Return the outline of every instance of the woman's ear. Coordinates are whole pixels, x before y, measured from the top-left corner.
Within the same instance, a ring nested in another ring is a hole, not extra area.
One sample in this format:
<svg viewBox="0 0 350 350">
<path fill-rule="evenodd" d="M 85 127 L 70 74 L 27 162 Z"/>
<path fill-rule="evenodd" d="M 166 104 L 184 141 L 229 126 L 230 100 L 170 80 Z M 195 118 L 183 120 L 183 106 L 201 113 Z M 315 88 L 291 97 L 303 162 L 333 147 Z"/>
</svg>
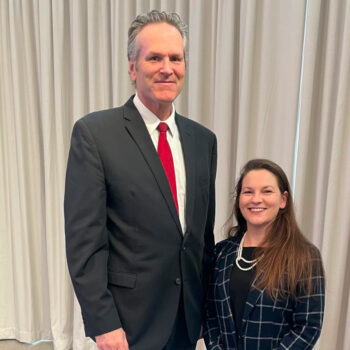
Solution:
<svg viewBox="0 0 350 350">
<path fill-rule="evenodd" d="M 282 193 L 282 198 L 280 206 L 280 209 L 284 209 L 286 206 L 288 199 L 288 192 L 286 191 L 284 191 L 283 195 Z"/>
</svg>

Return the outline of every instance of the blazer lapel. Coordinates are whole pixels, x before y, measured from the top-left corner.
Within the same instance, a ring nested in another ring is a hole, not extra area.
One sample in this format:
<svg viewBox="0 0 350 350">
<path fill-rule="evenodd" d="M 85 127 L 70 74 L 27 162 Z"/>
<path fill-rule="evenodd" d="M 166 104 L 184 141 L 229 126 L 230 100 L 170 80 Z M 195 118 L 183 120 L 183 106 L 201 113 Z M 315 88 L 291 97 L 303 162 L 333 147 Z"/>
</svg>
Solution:
<svg viewBox="0 0 350 350">
<path fill-rule="evenodd" d="M 246 323 L 249 318 L 249 315 L 251 312 L 255 307 L 257 303 L 262 296 L 264 289 L 261 289 L 256 286 L 256 283 L 260 276 L 256 276 L 251 286 L 250 290 L 248 294 L 247 301 L 246 300 L 244 311 L 242 323 L 242 329 L 244 329 Z"/>
<path fill-rule="evenodd" d="M 223 284 L 223 290 L 224 294 L 222 299 L 226 303 L 225 307 L 230 311 L 231 317 L 226 317 L 225 323 L 227 330 L 230 331 L 235 335 L 237 331 L 231 309 L 230 296 L 230 280 L 232 268 L 236 258 L 238 247 L 236 244 L 232 244 L 225 253 L 226 256 L 233 254 L 233 259 L 223 259 L 224 263 L 224 266 L 220 266 L 221 271 L 222 269 L 221 276 L 223 278 L 218 281 L 219 284 Z M 231 340 L 236 344 L 236 338 L 234 335 Z"/>
<path fill-rule="evenodd" d="M 133 139 L 151 170 L 167 204 L 173 218 L 179 230 L 182 238 L 182 230 L 178 215 L 171 191 L 165 172 L 145 124 L 142 118 L 134 105 L 131 97 L 124 106 L 124 112 L 125 126 L 128 132 Z"/>
<path fill-rule="evenodd" d="M 185 166 L 186 178 L 186 202 L 185 215 L 187 230 L 188 231 L 191 224 L 191 219 L 193 216 L 195 193 L 194 193 L 196 184 L 195 183 L 196 174 L 195 173 L 195 161 L 196 157 L 195 150 L 194 137 L 191 129 L 186 121 L 186 119 L 176 113 L 175 118 L 176 123 L 179 131 L 183 154 Z"/>
</svg>

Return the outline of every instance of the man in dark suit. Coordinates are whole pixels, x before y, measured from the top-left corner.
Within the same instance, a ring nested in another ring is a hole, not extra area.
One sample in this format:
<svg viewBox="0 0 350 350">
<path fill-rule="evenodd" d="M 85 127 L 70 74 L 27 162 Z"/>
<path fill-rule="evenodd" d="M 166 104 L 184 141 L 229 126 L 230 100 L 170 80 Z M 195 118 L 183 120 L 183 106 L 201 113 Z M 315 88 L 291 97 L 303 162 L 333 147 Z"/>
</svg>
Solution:
<svg viewBox="0 0 350 350">
<path fill-rule="evenodd" d="M 212 132 L 175 112 L 173 102 L 182 90 L 186 67 L 185 63 L 186 27 L 177 14 L 153 11 L 135 18 L 130 28 L 128 43 L 129 73 L 137 92 L 121 107 L 89 114 L 76 123 L 73 130 L 66 177 L 65 212 L 67 260 L 75 291 L 81 307 L 86 334 L 95 340 L 99 349 L 133 350 L 194 349 L 201 330 L 203 301 L 214 244 L 213 231 L 215 206 L 216 138 Z"/>
</svg>

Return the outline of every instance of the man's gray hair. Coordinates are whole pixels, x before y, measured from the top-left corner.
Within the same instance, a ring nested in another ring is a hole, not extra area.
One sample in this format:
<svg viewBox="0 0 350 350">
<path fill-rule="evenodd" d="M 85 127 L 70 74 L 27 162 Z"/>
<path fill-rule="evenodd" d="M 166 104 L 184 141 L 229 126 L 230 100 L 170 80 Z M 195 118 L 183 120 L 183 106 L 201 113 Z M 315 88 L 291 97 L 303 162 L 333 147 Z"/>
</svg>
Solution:
<svg viewBox="0 0 350 350">
<path fill-rule="evenodd" d="M 183 40 L 184 48 L 184 57 L 186 63 L 186 53 L 188 30 L 187 25 L 185 24 L 177 13 L 173 13 L 164 11 L 152 10 L 152 11 L 138 15 L 131 24 L 128 33 L 128 48 L 127 46 L 128 59 L 136 62 L 139 54 L 139 49 L 136 45 L 136 40 L 137 36 L 144 27 L 149 24 L 160 23 L 166 23 L 175 27 L 180 33 Z"/>
</svg>

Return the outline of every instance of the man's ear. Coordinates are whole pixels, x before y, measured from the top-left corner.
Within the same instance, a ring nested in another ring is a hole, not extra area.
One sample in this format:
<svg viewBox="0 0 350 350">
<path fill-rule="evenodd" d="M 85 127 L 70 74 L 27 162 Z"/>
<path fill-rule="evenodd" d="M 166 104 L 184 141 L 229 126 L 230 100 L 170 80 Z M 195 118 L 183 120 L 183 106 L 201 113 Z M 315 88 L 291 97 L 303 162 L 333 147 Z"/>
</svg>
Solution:
<svg viewBox="0 0 350 350">
<path fill-rule="evenodd" d="M 131 79 L 135 82 L 136 80 L 136 66 L 134 61 L 130 59 L 129 60 L 129 74 Z"/>
</svg>

